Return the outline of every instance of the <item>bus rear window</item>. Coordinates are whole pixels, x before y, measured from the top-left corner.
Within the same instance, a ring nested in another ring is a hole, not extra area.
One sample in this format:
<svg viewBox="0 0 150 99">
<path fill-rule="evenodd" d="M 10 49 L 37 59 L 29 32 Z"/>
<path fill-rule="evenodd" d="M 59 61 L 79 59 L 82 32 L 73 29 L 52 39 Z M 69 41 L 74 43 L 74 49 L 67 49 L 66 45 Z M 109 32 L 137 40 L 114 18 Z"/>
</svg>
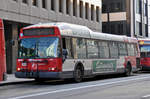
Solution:
<svg viewBox="0 0 150 99">
<path fill-rule="evenodd" d="M 23 30 L 23 35 L 26 36 L 33 36 L 46 35 L 54 35 L 54 28 L 33 28 L 31 29 L 27 29 Z"/>
</svg>

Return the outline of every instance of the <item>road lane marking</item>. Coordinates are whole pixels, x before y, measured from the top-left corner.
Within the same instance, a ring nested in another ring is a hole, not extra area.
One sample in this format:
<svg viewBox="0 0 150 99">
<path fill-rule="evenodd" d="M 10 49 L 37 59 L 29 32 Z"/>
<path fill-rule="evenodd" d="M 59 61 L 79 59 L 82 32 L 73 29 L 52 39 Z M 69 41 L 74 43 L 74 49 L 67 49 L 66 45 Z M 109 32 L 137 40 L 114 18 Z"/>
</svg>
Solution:
<svg viewBox="0 0 150 99">
<path fill-rule="evenodd" d="M 89 88 L 94 87 L 98 87 L 106 85 L 110 85 L 120 83 L 131 81 L 133 81 L 145 79 L 150 78 L 150 76 L 145 76 L 143 77 L 133 78 L 121 80 L 119 81 L 108 82 L 104 83 L 91 85 L 78 87 L 75 88 L 71 88 L 58 90 L 48 92 L 44 92 L 33 94 L 21 96 L 10 98 L 7 99 L 21 99 L 33 97 L 39 96 L 46 95 L 50 94 L 55 93 L 65 92 L 75 90 Z"/>
<path fill-rule="evenodd" d="M 150 97 L 150 95 L 146 95 L 141 98 L 143 99 L 149 99 Z"/>
</svg>

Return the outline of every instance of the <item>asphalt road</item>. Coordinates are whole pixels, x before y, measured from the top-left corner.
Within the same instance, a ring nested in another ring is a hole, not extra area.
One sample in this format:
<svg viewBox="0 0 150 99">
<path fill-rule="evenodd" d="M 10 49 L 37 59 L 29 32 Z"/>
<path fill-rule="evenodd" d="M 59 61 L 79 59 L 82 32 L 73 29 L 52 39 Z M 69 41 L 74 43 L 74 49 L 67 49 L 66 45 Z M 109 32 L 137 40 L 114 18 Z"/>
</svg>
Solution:
<svg viewBox="0 0 150 99">
<path fill-rule="evenodd" d="M 14 85 L 5 86 L 1 86 L 0 89 L 0 99 L 150 99 L 150 73 L 139 73 L 141 74 L 136 74 L 133 76 L 128 77 L 114 76 L 100 76 L 96 78 L 92 79 L 85 79 L 87 80 L 81 83 L 75 83 L 71 81 L 49 81 L 40 83 L 36 82 L 27 83 Z"/>
</svg>

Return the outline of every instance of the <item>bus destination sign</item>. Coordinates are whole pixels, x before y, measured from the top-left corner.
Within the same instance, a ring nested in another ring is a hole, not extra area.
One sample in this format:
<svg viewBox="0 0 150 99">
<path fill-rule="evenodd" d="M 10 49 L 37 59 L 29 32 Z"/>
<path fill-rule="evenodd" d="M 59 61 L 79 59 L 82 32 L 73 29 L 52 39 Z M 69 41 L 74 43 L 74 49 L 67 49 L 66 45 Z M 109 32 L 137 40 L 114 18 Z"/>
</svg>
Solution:
<svg viewBox="0 0 150 99">
<path fill-rule="evenodd" d="M 27 29 L 23 30 L 23 35 L 26 36 L 34 36 L 47 35 L 54 35 L 54 29 L 52 28 L 34 28 L 30 29 Z"/>
</svg>

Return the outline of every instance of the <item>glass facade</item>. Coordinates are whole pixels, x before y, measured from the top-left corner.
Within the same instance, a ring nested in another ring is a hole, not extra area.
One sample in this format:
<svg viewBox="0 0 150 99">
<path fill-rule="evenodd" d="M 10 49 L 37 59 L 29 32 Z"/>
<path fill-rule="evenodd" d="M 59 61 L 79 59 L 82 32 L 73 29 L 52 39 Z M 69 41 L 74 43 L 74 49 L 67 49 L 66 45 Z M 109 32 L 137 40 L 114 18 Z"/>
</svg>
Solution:
<svg viewBox="0 0 150 99">
<path fill-rule="evenodd" d="M 150 0 L 102 0 L 102 13 L 104 13 L 102 18 L 104 19 L 102 25 L 102 32 L 113 34 L 122 35 L 133 36 L 148 37 L 150 32 L 150 11 L 149 13 L 150 7 Z"/>
<path fill-rule="evenodd" d="M 103 2 L 102 9 L 103 14 L 104 13 L 111 12 L 122 12 L 126 10 L 126 6 L 125 8 L 126 4 L 126 1 L 124 0 L 108 0 L 110 1 L 106 0 L 101 1 Z"/>
</svg>

